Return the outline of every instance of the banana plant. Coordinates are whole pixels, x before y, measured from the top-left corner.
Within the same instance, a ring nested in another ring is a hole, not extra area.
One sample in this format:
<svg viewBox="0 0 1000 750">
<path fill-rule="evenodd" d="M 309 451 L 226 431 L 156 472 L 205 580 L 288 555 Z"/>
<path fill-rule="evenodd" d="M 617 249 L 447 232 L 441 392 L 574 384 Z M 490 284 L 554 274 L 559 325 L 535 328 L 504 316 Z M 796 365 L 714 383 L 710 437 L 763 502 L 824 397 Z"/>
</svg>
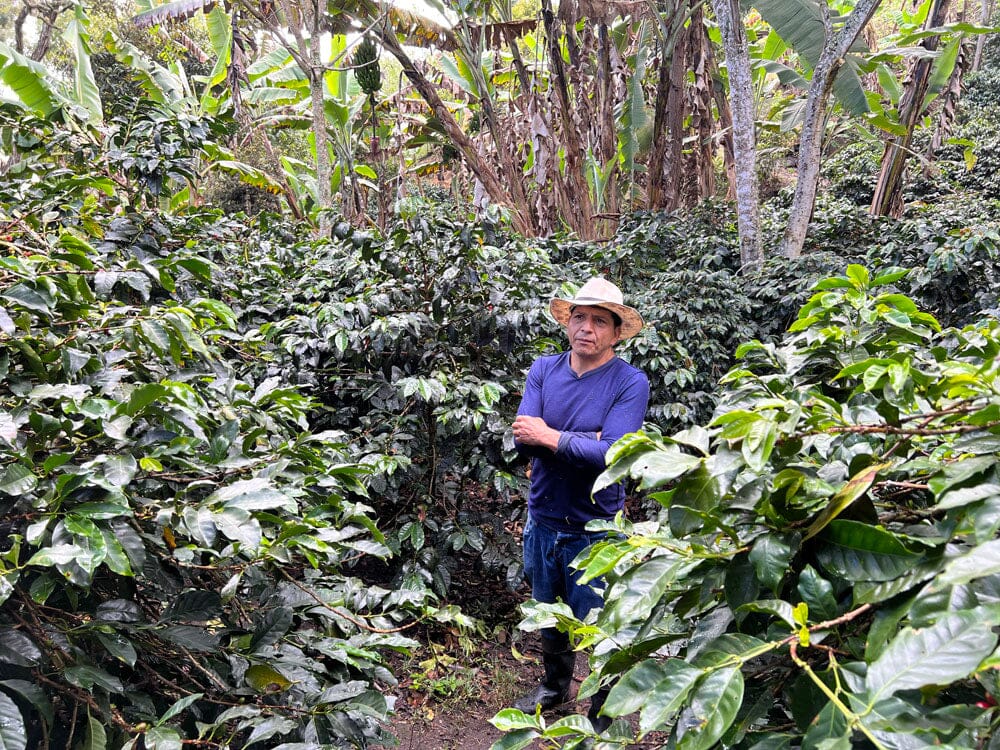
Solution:
<svg viewBox="0 0 1000 750">
<path fill-rule="evenodd" d="M 47 118 L 62 112 L 64 117 L 68 117 L 92 124 L 102 121 L 102 109 L 100 97 L 94 78 L 90 60 L 89 20 L 82 5 L 77 4 L 63 35 L 73 54 L 75 61 L 70 86 L 64 83 L 44 64 L 32 60 L 5 44 L 0 43 L 0 79 L 13 94 L 15 103 L 35 115 Z"/>
</svg>

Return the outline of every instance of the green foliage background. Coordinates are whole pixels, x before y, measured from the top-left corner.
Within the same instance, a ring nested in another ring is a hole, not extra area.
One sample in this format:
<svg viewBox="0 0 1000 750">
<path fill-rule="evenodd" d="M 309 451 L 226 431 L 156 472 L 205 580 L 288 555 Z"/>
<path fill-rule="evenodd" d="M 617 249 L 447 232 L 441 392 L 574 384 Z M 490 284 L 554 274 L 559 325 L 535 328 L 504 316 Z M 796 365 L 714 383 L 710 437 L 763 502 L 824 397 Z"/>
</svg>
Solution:
<svg viewBox="0 0 1000 750">
<path fill-rule="evenodd" d="M 418 198 L 403 199 L 382 235 L 337 223 L 331 237 L 317 239 L 281 217 L 229 215 L 209 207 L 170 211 L 169 193 L 197 185 L 201 161 L 227 127 L 226 120 L 154 105 L 116 114 L 96 135 L 60 117 L 38 118 L 0 104 L 0 139 L 19 156 L 0 179 L 0 631 L 0 747 L 175 747 L 195 739 L 214 747 L 363 747 L 382 741 L 394 685 L 393 656 L 417 647 L 416 636 L 445 626 L 472 635 L 480 625 L 453 605 L 471 574 L 516 587 L 521 577 L 516 535 L 527 478 L 514 460 L 508 429 L 530 361 L 565 344 L 544 310 L 551 294 L 600 272 L 615 280 L 652 324 L 620 351 L 650 375 L 649 430 L 616 446 L 610 476 L 634 480 L 639 513 L 610 527 L 623 536 L 593 550 L 586 570 L 609 578 L 609 605 L 593 622 L 577 623 L 560 606 L 530 609 L 525 628 L 557 623 L 595 653 L 583 693 L 614 683 L 607 711 L 617 719 L 638 711 L 640 732 L 666 731 L 675 747 L 994 747 L 995 710 L 975 705 L 996 694 L 997 458 L 996 198 L 957 154 L 945 191 L 898 222 L 872 221 L 856 204 L 863 153 L 845 152 L 814 215 L 810 252 L 794 263 L 773 259 L 754 277 L 740 270 L 734 219 L 727 206 L 708 203 L 688 215 L 630 215 L 607 244 L 517 238 L 498 211 L 474 220 L 465 207 Z M 509 732 L 499 747 L 522 747 L 540 735 L 568 746 L 592 738 L 579 718 L 553 723 L 507 712 L 495 721 Z M 789 200 L 779 193 L 764 213 L 779 227 Z M 622 721 L 603 742 L 625 746 L 635 738 Z M 989 164 L 996 146 L 983 136 L 979 161 Z"/>
</svg>

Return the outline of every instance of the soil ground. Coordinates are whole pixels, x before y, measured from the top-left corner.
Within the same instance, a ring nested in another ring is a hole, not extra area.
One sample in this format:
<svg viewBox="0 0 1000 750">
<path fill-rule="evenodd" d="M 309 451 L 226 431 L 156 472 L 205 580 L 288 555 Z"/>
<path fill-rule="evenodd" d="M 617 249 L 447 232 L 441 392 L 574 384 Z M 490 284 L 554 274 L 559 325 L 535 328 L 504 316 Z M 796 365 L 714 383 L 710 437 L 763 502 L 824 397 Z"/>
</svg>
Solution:
<svg viewBox="0 0 1000 750">
<path fill-rule="evenodd" d="M 476 636 L 464 640 L 451 633 L 425 639 L 425 646 L 407 660 L 393 665 L 393 672 L 401 682 L 396 690 L 395 714 L 387 729 L 399 740 L 397 745 L 379 745 L 378 749 L 394 747 L 398 750 L 487 750 L 504 735 L 488 722 L 495 714 L 535 687 L 542 677 L 540 637 L 537 633 L 525 633 L 517 630 L 518 604 L 528 598 L 527 591 L 511 592 L 499 586 L 486 592 L 477 587 L 477 597 L 481 606 L 483 596 L 495 605 L 495 612 L 502 615 L 499 622 L 492 626 L 488 637 Z M 549 721 L 570 713 L 587 714 L 589 699 L 578 703 L 572 698 L 588 673 L 586 655 L 578 656 L 570 701 L 545 715 Z M 662 747 L 665 737 L 651 735 L 643 742 L 632 746 L 641 750 Z M 537 749 L 553 747 L 538 740 L 531 748 Z"/>
</svg>

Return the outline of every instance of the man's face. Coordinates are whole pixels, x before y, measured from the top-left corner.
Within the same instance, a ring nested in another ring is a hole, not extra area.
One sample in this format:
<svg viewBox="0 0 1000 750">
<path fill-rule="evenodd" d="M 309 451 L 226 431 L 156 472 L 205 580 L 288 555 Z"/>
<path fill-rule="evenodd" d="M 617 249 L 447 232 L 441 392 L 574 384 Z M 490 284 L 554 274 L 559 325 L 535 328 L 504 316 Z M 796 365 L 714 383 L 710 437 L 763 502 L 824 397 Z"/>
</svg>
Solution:
<svg viewBox="0 0 1000 750">
<path fill-rule="evenodd" d="M 589 360 L 601 360 L 608 356 L 611 349 L 620 338 L 620 327 L 616 325 L 612 314 L 604 308 L 588 306 L 577 306 L 571 310 L 567 328 L 571 349 L 577 356 Z"/>
</svg>

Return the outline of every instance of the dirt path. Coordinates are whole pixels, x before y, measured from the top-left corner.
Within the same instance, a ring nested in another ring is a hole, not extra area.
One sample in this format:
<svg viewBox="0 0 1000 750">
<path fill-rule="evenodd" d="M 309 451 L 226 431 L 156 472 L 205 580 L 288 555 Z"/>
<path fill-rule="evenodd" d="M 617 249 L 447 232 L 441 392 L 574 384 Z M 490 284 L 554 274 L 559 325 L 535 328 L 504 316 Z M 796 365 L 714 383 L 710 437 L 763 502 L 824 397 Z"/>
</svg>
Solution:
<svg viewBox="0 0 1000 750">
<path fill-rule="evenodd" d="M 528 634 L 511 643 L 501 636 L 494 640 L 480 642 L 482 651 L 466 660 L 443 655 L 436 660 L 432 658 L 416 663 L 409 676 L 402 678 L 396 706 L 396 716 L 388 728 L 400 740 L 395 750 L 488 750 L 503 734 L 488 722 L 499 710 L 510 705 L 514 699 L 534 688 L 542 676 L 541 655 L 537 634 Z M 571 701 L 547 716 L 552 719 L 573 712 L 586 715 L 589 701 Z M 578 659 L 571 696 L 587 673 L 586 659 L 581 655 Z M 634 748 L 658 748 L 663 746 L 664 736 L 651 737 Z M 533 748 L 551 747 L 538 740 Z M 442 693 L 449 689 L 453 691 L 450 696 Z"/>
</svg>

